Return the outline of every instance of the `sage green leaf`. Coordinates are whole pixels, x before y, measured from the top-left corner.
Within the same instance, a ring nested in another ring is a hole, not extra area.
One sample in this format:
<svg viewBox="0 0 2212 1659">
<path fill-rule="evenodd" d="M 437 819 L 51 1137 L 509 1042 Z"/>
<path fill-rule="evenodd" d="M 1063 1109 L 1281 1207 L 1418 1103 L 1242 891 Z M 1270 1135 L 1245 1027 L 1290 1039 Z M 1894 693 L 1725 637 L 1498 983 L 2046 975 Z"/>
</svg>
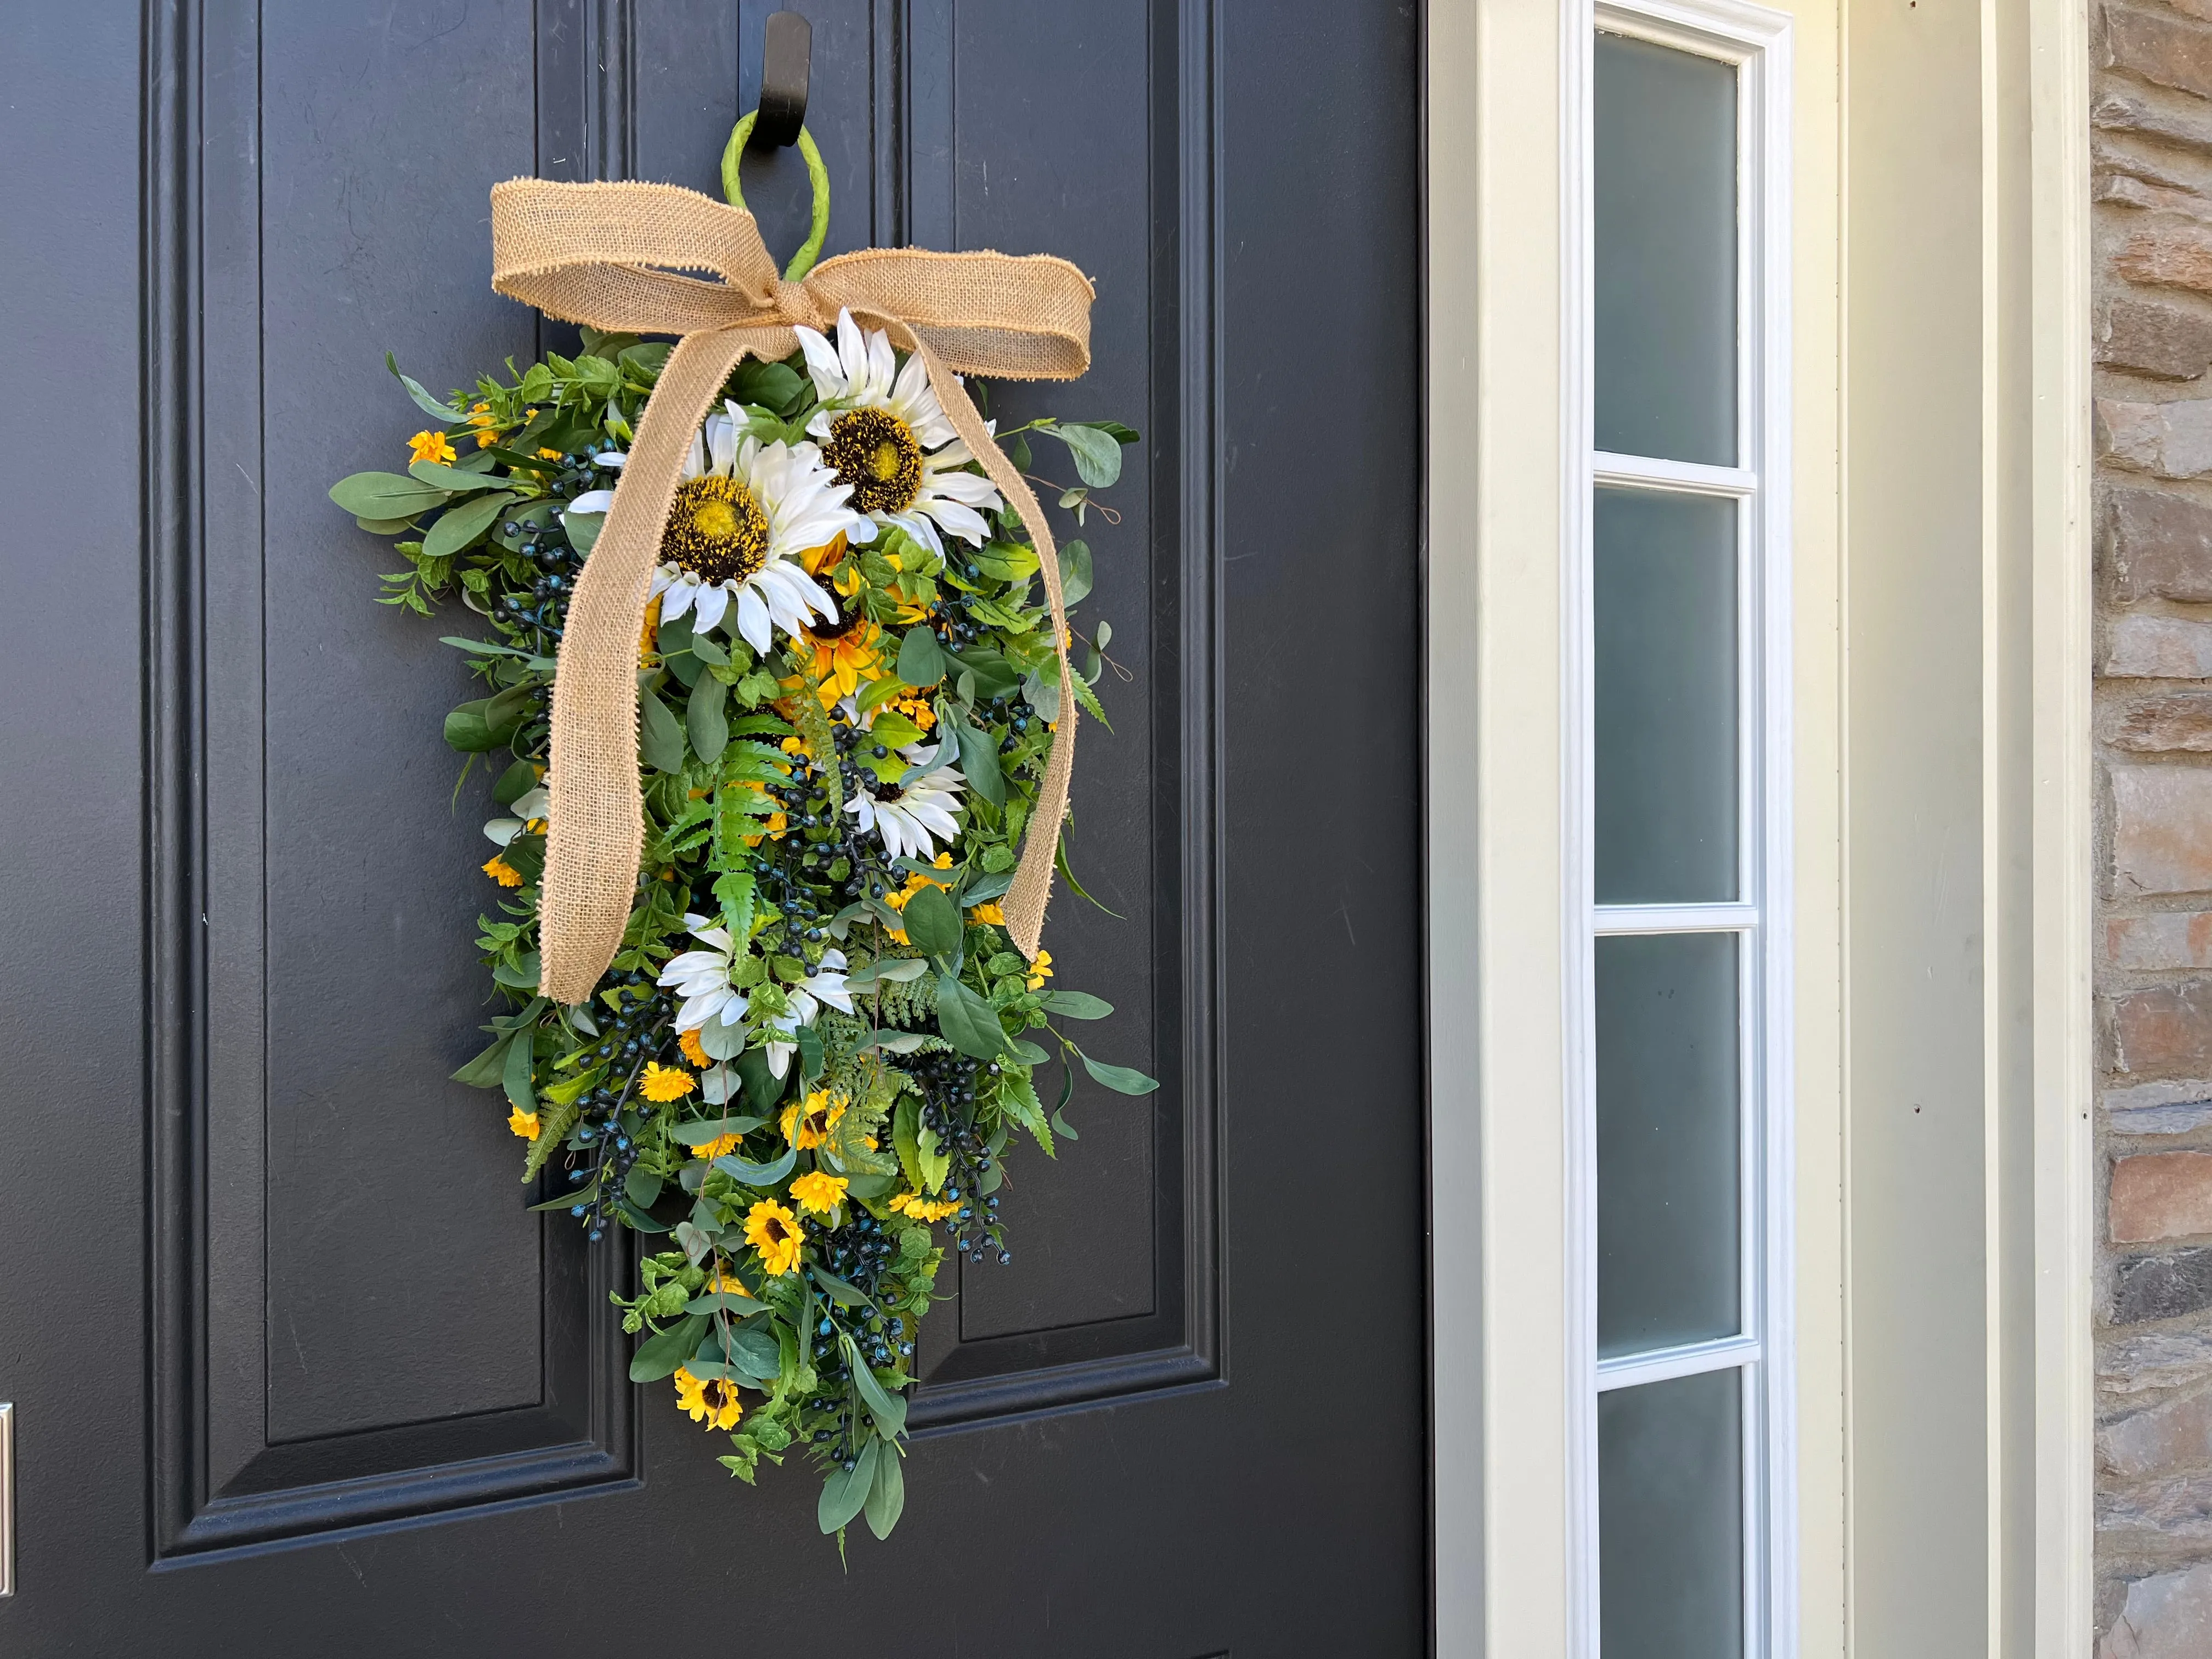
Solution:
<svg viewBox="0 0 2212 1659">
<path fill-rule="evenodd" d="M 730 1133 L 744 1134 L 761 1127 L 769 1120 L 757 1116 L 731 1116 L 684 1122 L 672 1126 L 669 1131 L 670 1138 L 684 1146 L 697 1148 Z"/>
<path fill-rule="evenodd" d="M 1077 423 L 1059 423 L 1043 429 L 1049 434 L 1059 439 L 1070 448 L 1078 472 L 1085 484 L 1093 489 L 1106 488 L 1118 481 L 1121 468 L 1121 446 L 1115 437 L 1092 426 Z"/>
<path fill-rule="evenodd" d="M 661 1176 L 647 1170 L 641 1164 L 633 1164 L 625 1181 L 623 1191 L 629 1200 L 641 1209 L 648 1209 L 659 1197 L 664 1183 Z"/>
<path fill-rule="evenodd" d="M 975 695 L 982 697 L 1007 696 L 1022 684 L 1022 676 L 1008 665 L 1004 656 L 986 647 L 969 647 L 955 659 L 960 667 L 973 673 Z"/>
<path fill-rule="evenodd" d="M 508 1048 L 502 1066 L 501 1084 L 514 1108 L 526 1113 L 535 1111 L 536 1103 L 532 1079 L 534 1062 L 534 1034 L 526 1029 L 519 1032 Z"/>
<path fill-rule="evenodd" d="M 1097 1061 L 1079 1048 L 1076 1052 L 1091 1077 L 1103 1085 L 1125 1095 L 1142 1096 L 1157 1091 L 1159 1085 L 1157 1080 L 1131 1068 Z"/>
<path fill-rule="evenodd" d="M 850 1308 L 873 1307 L 873 1304 L 866 1294 L 847 1281 L 817 1267 L 810 1266 L 809 1272 L 831 1301 L 842 1307 Z"/>
<path fill-rule="evenodd" d="M 579 553 L 588 554 L 595 544 L 597 537 L 604 526 L 605 514 L 564 512 L 562 515 L 563 527 L 572 545 Z"/>
<path fill-rule="evenodd" d="M 895 1110 L 893 1139 L 896 1151 L 904 1176 L 910 1187 L 919 1192 L 923 1186 L 919 1146 L 919 1103 L 912 1094 L 902 1093 Z"/>
<path fill-rule="evenodd" d="M 710 1314 L 719 1310 L 745 1316 L 766 1311 L 766 1305 L 748 1296 L 726 1290 L 702 1294 L 686 1304 L 684 1312 L 693 1314 Z M 774 1376 L 774 1362 L 771 1358 L 769 1375 Z"/>
<path fill-rule="evenodd" d="M 888 1448 L 878 1459 L 874 1482 L 865 1509 L 865 1516 L 871 1532 L 879 1540 L 887 1540 L 902 1516 L 904 1498 L 902 1461 L 893 1448 Z"/>
<path fill-rule="evenodd" d="M 773 1188 L 788 1176 L 795 1164 L 796 1148 L 787 1148 L 781 1157 L 767 1164 L 757 1164 L 730 1153 L 715 1158 L 714 1166 L 744 1184 L 759 1189 Z"/>
<path fill-rule="evenodd" d="M 447 509 L 431 526 L 423 541 L 424 557 L 452 557 L 474 542 L 496 521 L 502 508 L 517 498 L 509 492 L 502 491 L 470 500 Z"/>
<path fill-rule="evenodd" d="M 633 1382 L 647 1382 L 669 1376 L 692 1356 L 709 1322 L 704 1316 L 687 1315 L 642 1344 L 630 1362 L 629 1375 Z"/>
<path fill-rule="evenodd" d="M 541 975 L 538 952 L 528 952 L 520 957 L 512 964 L 502 963 L 495 967 L 494 976 L 495 982 L 519 989 L 535 991 Z"/>
<path fill-rule="evenodd" d="M 692 691 L 687 707 L 687 725 L 692 749 L 709 766 L 719 762 L 730 740 L 726 711 L 727 688 L 711 675 L 701 675 Z"/>
<path fill-rule="evenodd" d="M 487 1088 L 500 1086 L 503 1077 L 508 1048 L 515 1040 L 515 1033 L 509 1032 L 501 1036 L 477 1056 L 450 1076 L 471 1087 Z"/>
<path fill-rule="evenodd" d="M 694 632 L 689 635 L 689 651 L 702 662 L 719 666 L 727 666 L 731 660 L 729 652 L 710 635 Z"/>
<path fill-rule="evenodd" d="M 422 483 L 441 490 L 461 494 L 470 494 L 491 488 L 501 481 L 485 473 L 462 469 L 432 461 L 419 460 L 410 464 L 409 475 Z"/>
<path fill-rule="evenodd" d="M 995 807 L 1003 809 L 1005 803 L 1005 781 L 999 763 L 997 742 L 988 733 L 963 720 L 957 726 L 961 771 L 972 790 Z"/>
<path fill-rule="evenodd" d="M 898 653 L 896 670 L 898 678 L 908 685 L 919 689 L 933 685 L 942 679 L 947 668 L 945 653 L 933 630 L 925 623 L 912 627 L 904 636 Z"/>
<path fill-rule="evenodd" d="M 940 1031 L 956 1049 L 975 1059 L 995 1059 L 1005 1050 L 1006 1038 L 996 1012 L 970 988 L 951 975 L 941 975 L 939 980 L 936 1011 Z"/>
<path fill-rule="evenodd" d="M 410 398 L 423 412 L 448 424 L 459 424 L 465 419 L 463 413 L 434 398 L 422 385 L 398 369 L 394 354 L 388 350 L 386 354 L 386 368 L 400 382 Z"/>
<path fill-rule="evenodd" d="M 826 1535 L 837 1532 L 861 1512 L 872 1488 L 881 1443 L 872 1437 L 860 1453 L 853 1470 L 833 1467 L 824 1484 L 817 1510 L 820 1531 Z"/>
<path fill-rule="evenodd" d="M 961 949 L 963 926 L 958 912 L 944 890 L 930 884 L 917 890 L 906 904 L 903 913 L 906 931 L 914 946 L 931 955 L 948 958 Z"/>
<path fill-rule="evenodd" d="M 1073 607 L 1089 596 L 1093 587 L 1093 564 L 1091 552 L 1084 540 L 1071 540 L 1058 550 L 1065 605 Z"/>
<path fill-rule="evenodd" d="M 408 476 L 380 471 L 364 471 L 344 477 L 331 487 L 328 496 L 340 508 L 360 518 L 379 520 L 410 519 L 446 501 L 447 493 Z"/>
<path fill-rule="evenodd" d="M 1044 1008 L 1047 1012 L 1071 1018 L 1085 1020 L 1095 1020 L 1110 1016 L 1114 1011 L 1114 1006 L 1094 995 L 1073 990 L 1054 990 L 1044 999 Z"/>
<path fill-rule="evenodd" d="M 840 1334 L 840 1345 L 849 1372 L 878 1431 L 887 1437 L 895 1437 L 905 1431 L 907 1403 L 903 1397 L 888 1393 L 881 1385 L 849 1335 Z"/>
<path fill-rule="evenodd" d="M 412 517 L 388 519 L 371 519 L 356 517 L 356 524 L 359 528 L 373 535 L 389 537 L 398 536 L 412 526 L 415 521 Z"/>
<path fill-rule="evenodd" d="M 686 740 L 684 732 L 660 697 L 650 690 L 640 690 L 640 754 L 649 765 L 664 773 L 680 773 L 685 766 Z"/>
<path fill-rule="evenodd" d="M 1009 1044 L 1009 1053 L 1017 1064 L 1033 1066 L 1045 1064 L 1050 1058 L 1047 1051 L 1039 1046 L 1024 1039 L 1012 1039 Z"/>
</svg>

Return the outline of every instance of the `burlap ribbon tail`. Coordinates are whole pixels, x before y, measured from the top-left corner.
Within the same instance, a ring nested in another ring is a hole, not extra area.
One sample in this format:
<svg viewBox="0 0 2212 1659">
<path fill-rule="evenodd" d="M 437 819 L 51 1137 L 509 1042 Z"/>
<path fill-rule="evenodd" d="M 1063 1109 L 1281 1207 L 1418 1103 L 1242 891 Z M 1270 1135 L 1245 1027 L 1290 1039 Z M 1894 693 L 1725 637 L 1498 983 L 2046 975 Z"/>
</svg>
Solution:
<svg viewBox="0 0 2212 1659">
<path fill-rule="evenodd" d="M 1077 713 L 1056 547 L 1035 495 L 994 440 L 957 376 L 1071 380 L 1087 368 L 1090 283 L 1073 264 L 1051 257 L 873 249 L 825 260 L 798 283 L 782 281 L 749 212 L 672 185 L 629 183 L 563 184 L 523 178 L 493 188 L 494 288 L 553 317 L 604 331 L 680 336 L 644 409 L 608 514 L 573 593 L 555 678 L 549 782 L 549 842 L 541 890 L 541 991 L 564 1004 L 588 998 L 617 952 L 632 908 L 642 852 L 645 813 L 639 776 L 636 650 L 662 537 L 691 440 L 732 372 L 747 356 L 778 361 L 798 349 L 794 325 L 830 331 L 841 308 L 921 358 L 945 416 L 1032 536 L 1049 605 L 1062 687 L 1057 726 L 1019 862 L 1003 903 L 1010 933 L 1025 957 L 1036 957 L 1072 773 Z"/>
</svg>

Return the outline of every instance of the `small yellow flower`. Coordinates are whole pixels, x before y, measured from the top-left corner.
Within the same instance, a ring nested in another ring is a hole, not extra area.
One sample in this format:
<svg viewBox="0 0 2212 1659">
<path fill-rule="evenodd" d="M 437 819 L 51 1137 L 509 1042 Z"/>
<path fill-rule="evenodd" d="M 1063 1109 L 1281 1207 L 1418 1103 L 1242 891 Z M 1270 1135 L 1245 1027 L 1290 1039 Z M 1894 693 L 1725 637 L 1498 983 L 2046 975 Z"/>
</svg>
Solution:
<svg viewBox="0 0 2212 1659">
<path fill-rule="evenodd" d="M 517 1108 L 511 1112 L 506 1122 L 511 1132 L 518 1137 L 534 1141 L 539 1134 L 539 1121 L 537 1113 L 526 1112 Z"/>
<path fill-rule="evenodd" d="M 848 1183 L 847 1178 L 830 1176 L 818 1170 L 800 1176 L 790 1182 L 789 1194 L 805 1210 L 824 1216 L 833 1215 L 842 1200 Z"/>
<path fill-rule="evenodd" d="M 998 901 L 994 900 L 972 907 L 969 914 L 975 922 L 989 925 L 1005 926 L 1006 919 L 1002 907 Z"/>
<path fill-rule="evenodd" d="M 677 1405 L 696 1421 L 703 1422 L 711 1431 L 733 1429 L 740 1421 L 743 1408 L 735 1385 L 723 1379 L 704 1379 L 696 1376 L 687 1368 L 679 1368 L 674 1374 Z"/>
<path fill-rule="evenodd" d="M 651 666 L 657 650 L 657 631 L 662 602 L 660 596 L 656 595 L 650 600 L 647 608 L 640 646 L 639 668 L 642 670 Z"/>
<path fill-rule="evenodd" d="M 1026 983 L 1030 990 L 1041 988 L 1046 980 L 1053 975 L 1051 952 L 1041 949 L 1030 964 Z"/>
<path fill-rule="evenodd" d="M 734 1151 L 742 1144 L 743 1135 L 737 1133 L 726 1133 L 695 1148 L 695 1156 L 708 1161 Z"/>
<path fill-rule="evenodd" d="M 901 1194 L 890 1200 L 887 1207 L 921 1221 L 933 1222 L 951 1213 L 957 1206 L 957 1202 L 949 1200 L 932 1200 L 917 1193 L 908 1192 Z"/>
<path fill-rule="evenodd" d="M 734 1271 L 717 1266 L 712 1273 L 705 1287 L 707 1293 L 726 1292 L 750 1297 L 753 1294 Z"/>
<path fill-rule="evenodd" d="M 524 878 L 520 872 L 507 864 L 499 854 L 495 854 L 481 866 L 484 873 L 493 878 L 501 887 L 513 888 L 521 885 Z"/>
<path fill-rule="evenodd" d="M 413 435 L 409 441 L 411 461 L 430 461 L 449 465 L 457 459 L 457 452 L 443 433 L 426 429 Z"/>
<path fill-rule="evenodd" d="M 468 424 L 476 429 L 477 445 L 480 449 L 491 447 L 498 441 L 498 423 L 488 404 L 480 401 L 471 407 L 468 418 Z"/>
<path fill-rule="evenodd" d="M 922 732 L 927 732 L 934 726 L 936 718 L 933 709 L 927 700 L 916 697 L 908 697 L 894 701 L 890 707 L 908 718 Z"/>
<path fill-rule="evenodd" d="M 679 1034 L 678 1040 L 679 1049 L 686 1060 L 694 1066 L 702 1070 L 709 1066 L 710 1060 L 700 1042 L 696 1030 L 687 1030 Z"/>
<path fill-rule="evenodd" d="M 663 1066 L 658 1062 L 648 1061 L 639 1085 L 639 1092 L 648 1101 L 663 1103 L 678 1099 L 692 1092 L 696 1088 L 696 1081 L 691 1074 L 680 1067 Z"/>
<path fill-rule="evenodd" d="M 795 1103 L 786 1108 L 781 1117 L 781 1130 L 791 1145 L 799 1151 L 809 1151 L 822 1146 L 846 1109 L 845 1100 L 833 1097 L 827 1091 L 814 1091 L 807 1095 L 803 1103 Z"/>
<path fill-rule="evenodd" d="M 538 452 L 538 458 L 552 460 L 558 460 L 562 459 L 562 452 L 548 447 L 541 447 Z"/>
<path fill-rule="evenodd" d="M 781 1276 L 796 1269 L 805 1238 L 801 1224 L 794 1212 L 769 1198 L 753 1204 L 745 1221 L 744 1236 L 759 1254 L 765 1271 L 772 1276 Z"/>
</svg>

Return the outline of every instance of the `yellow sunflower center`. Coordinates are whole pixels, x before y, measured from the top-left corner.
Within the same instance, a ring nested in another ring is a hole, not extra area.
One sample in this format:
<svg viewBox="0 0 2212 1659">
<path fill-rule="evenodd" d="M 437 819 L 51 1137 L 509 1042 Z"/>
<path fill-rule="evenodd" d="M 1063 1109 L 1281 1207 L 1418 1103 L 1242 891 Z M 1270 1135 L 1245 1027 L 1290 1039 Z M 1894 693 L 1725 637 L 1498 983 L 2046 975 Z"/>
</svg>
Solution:
<svg viewBox="0 0 2212 1659">
<path fill-rule="evenodd" d="M 894 514 L 906 511 L 919 495 L 921 482 L 921 450 L 910 428 L 902 419 L 881 408 L 864 408 L 841 414 L 833 420 L 823 454 L 824 462 L 836 471 L 839 482 L 852 487 L 851 506 L 859 511 Z"/>
<path fill-rule="evenodd" d="M 766 561 L 769 540 L 768 519 L 750 489 L 734 478 L 711 475 L 686 481 L 678 487 L 662 541 L 661 556 L 708 583 L 740 580 L 760 569 Z"/>
</svg>

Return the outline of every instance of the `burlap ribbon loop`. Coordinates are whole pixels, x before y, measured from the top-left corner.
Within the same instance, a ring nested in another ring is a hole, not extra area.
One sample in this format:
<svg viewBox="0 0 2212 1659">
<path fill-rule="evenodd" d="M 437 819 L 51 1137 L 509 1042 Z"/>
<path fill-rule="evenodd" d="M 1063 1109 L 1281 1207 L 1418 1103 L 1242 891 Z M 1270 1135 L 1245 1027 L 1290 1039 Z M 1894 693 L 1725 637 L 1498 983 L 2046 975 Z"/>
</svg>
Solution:
<svg viewBox="0 0 2212 1659">
<path fill-rule="evenodd" d="M 494 288 L 553 317 L 602 331 L 680 335 L 642 414 L 607 518 L 573 593 L 553 690 L 548 848 L 541 892 L 541 991 L 566 1004 L 587 999 L 617 951 L 631 909 L 642 850 L 644 817 L 638 766 L 636 649 L 661 538 L 690 442 L 732 370 L 747 356 L 781 360 L 798 348 L 794 325 L 829 330 L 842 308 L 921 357 L 948 419 L 1030 532 L 1042 565 L 1063 689 L 1055 734 L 1019 863 L 1003 905 L 1010 933 L 1025 956 L 1036 957 L 1068 795 L 1077 715 L 1056 548 L 1035 495 L 995 443 L 957 376 L 968 373 L 1002 379 L 1072 379 L 1087 369 L 1091 283 L 1073 264 L 1051 257 L 872 249 L 824 261 L 799 283 L 783 281 L 749 213 L 683 188 L 648 183 L 559 184 L 523 178 L 493 187 Z"/>
</svg>

